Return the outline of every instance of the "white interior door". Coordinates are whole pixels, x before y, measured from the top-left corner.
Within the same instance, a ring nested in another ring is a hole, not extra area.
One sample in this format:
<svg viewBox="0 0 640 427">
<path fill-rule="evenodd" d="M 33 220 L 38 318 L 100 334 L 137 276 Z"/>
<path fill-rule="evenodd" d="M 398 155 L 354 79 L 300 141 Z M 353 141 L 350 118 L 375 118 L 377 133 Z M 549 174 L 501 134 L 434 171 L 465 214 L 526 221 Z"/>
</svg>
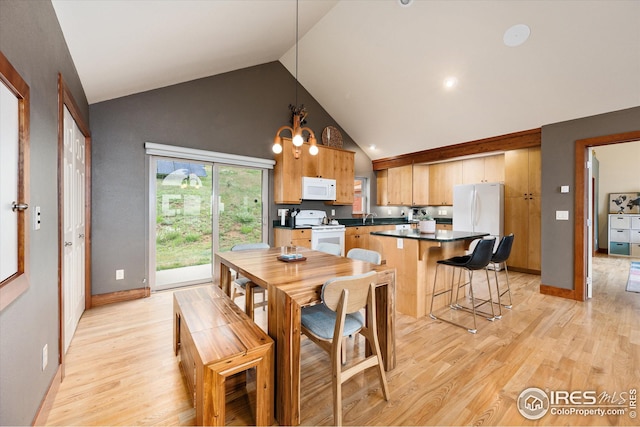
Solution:
<svg viewBox="0 0 640 427">
<path fill-rule="evenodd" d="M 64 352 L 66 353 L 81 316 L 85 309 L 85 237 L 86 229 L 84 208 L 85 202 L 85 137 L 80 131 L 67 108 L 65 107 L 64 111 L 63 172 L 63 231 L 64 235 L 63 254 L 63 270 L 62 275 L 64 298 Z"/>
</svg>

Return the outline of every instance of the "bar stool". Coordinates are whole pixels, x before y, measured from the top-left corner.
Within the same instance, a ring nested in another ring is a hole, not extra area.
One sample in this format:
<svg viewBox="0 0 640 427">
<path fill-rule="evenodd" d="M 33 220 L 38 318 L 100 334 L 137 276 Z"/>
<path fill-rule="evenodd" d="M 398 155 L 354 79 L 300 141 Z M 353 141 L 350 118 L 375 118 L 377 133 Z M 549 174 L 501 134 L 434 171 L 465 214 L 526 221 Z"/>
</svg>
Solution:
<svg viewBox="0 0 640 427">
<path fill-rule="evenodd" d="M 477 333 L 476 312 L 484 315 L 488 320 L 492 321 L 501 317 L 501 313 L 497 317 L 494 310 L 488 271 L 486 268 L 490 262 L 493 254 L 493 247 L 496 239 L 492 239 L 483 239 L 479 241 L 471 255 L 459 256 L 437 261 L 436 269 L 431 300 L 430 317 L 435 320 L 440 320 L 460 327 L 473 334 Z M 433 311 L 434 297 L 450 293 L 449 307 L 454 310 L 460 310 L 469 312 L 473 314 L 473 329 L 456 322 L 436 316 Z M 485 269 L 489 296 L 489 300 L 481 300 L 477 305 L 473 289 L 473 271 Z M 454 282 L 455 274 L 452 274 L 450 289 L 446 289 L 436 293 L 436 287 L 439 267 L 442 265 L 459 269 L 458 281 L 457 286 Z M 464 287 L 469 284 L 469 291 L 471 299 L 471 307 L 459 305 L 458 301 L 459 289 Z M 491 309 L 491 314 L 477 310 L 481 306 L 488 303 Z M 468 275 L 468 280 L 461 284 L 462 271 L 466 271 Z M 455 302 L 453 296 L 454 287 L 456 292 Z"/>
<path fill-rule="evenodd" d="M 496 282 L 496 287 L 498 295 L 498 304 L 499 304 L 508 309 L 512 309 L 512 301 L 509 282 L 508 271 L 506 262 L 510 255 L 514 239 L 513 232 L 501 239 L 499 244 L 491 259 L 491 263 L 494 264 L 494 271 Z M 497 273 L 500 264 L 504 264 L 504 267 L 507 289 L 501 293 L 499 286 L 498 274 Z M 509 304 L 501 304 L 501 298 L 506 294 L 508 294 L 509 300 Z"/>
</svg>

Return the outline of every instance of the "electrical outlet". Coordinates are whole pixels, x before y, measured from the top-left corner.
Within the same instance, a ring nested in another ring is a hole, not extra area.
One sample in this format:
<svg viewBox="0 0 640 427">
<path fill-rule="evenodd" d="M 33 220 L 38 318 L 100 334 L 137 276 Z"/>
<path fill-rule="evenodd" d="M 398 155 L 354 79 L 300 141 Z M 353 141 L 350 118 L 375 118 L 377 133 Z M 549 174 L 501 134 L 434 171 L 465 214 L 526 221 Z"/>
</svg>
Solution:
<svg viewBox="0 0 640 427">
<path fill-rule="evenodd" d="M 118 270 L 116 270 L 116 280 L 123 280 L 124 278 L 124 270 L 122 269 Z"/>
<path fill-rule="evenodd" d="M 48 364 L 48 346 L 49 345 L 45 344 L 42 349 L 42 370 L 43 372 L 46 368 Z"/>
<path fill-rule="evenodd" d="M 336 213 L 335 214 L 335 209 L 331 209 L 331 216 L 334 217 L 335 217 Z"/>
</svg>

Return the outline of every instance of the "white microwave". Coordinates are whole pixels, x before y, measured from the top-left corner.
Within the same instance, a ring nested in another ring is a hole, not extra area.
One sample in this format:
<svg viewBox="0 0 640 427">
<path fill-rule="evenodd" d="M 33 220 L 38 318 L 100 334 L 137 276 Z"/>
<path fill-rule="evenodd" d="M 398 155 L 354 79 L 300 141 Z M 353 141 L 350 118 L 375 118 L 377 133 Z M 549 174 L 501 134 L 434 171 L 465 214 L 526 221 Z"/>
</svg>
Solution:
<svg viewBox="0 0 640 427">
<path fill-rule="evenodd" d="M 302 200 L 336 200 L 336 179 L 330 179 L 310 177 L 302 177 Z"/>
</svg>

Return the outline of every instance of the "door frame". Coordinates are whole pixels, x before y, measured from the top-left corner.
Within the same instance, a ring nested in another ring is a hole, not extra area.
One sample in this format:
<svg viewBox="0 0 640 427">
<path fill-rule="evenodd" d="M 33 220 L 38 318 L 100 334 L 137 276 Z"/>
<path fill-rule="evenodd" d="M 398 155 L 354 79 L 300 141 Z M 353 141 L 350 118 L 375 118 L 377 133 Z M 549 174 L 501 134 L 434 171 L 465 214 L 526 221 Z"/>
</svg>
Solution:
<svg viewBox="0 0 640 427">
<path fill-rule="evenodd" d="M 63 276 L 64 240 L 63 227 L 64 165 L 64 155 L 63 151 L 64 137 L 64 107 L 66 106 L 85 139 L 85 202 L 84 211 L 86 228 L 85 233 L 85 310 L 91 309 L 91 184 L 91 139 L 89 127 L 84 119 L 76 102 L 70 90 L 63 79 L 62 74 L 58 74 L 58 210 L 58 303 L 59 309 L 58 318 L 59 322 L 58 357 L 61 373 L 61 380 L 65 375 L 65 359 L 64 344 L 65 340 L 64 323 L 64 295 Z"/>
<path fill-rule="evenodd" d="M 585 232 L 588 213 L 589 187 L 586 164 L 588 157 L 588 150 L 592 147 L 630 142 L 640 140 L 640 130 L 577 140 L 575 144 L 575 183 L 576 193 L 574 201 L 574 210 L 575 214 L 574 229 L 574 299 L 584 302 L 587 298 L 587 287 L 585 282 L 587 275 L 587 257 L 589 257 L 587 239 L 589 235 Z"/>
</svg>

